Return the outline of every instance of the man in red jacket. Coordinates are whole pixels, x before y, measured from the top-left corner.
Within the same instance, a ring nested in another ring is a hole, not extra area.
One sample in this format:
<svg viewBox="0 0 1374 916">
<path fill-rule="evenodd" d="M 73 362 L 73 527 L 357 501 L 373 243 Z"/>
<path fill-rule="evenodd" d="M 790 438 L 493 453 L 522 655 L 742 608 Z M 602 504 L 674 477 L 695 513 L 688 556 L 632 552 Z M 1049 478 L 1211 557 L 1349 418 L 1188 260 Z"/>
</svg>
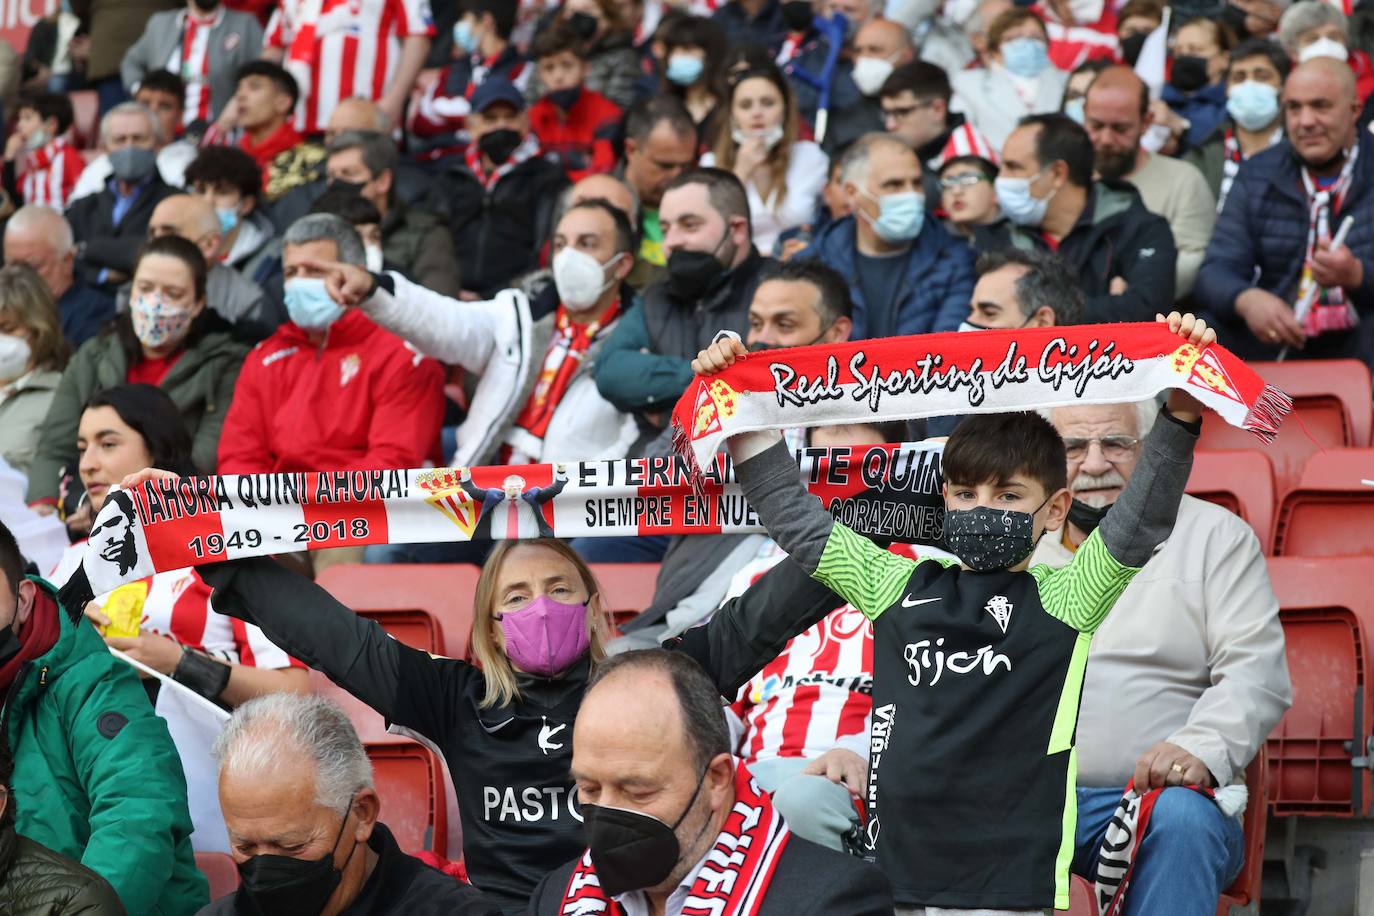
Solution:
<svg viewBox="0 0 1374 916">
<path fill-rule="evenodd" d="M 290 320 L 250 352 L 241 371 L 220 439 L 219 472 L 224 474 L 417 468 L 436 450 L 443 411 L 443 368 L 353 308 L 345 311 L 330 300 L 317 264 L 339 261 L 360 266 L 365 263 L 364 247 L 352 225 L 332 214 L 311 214 L 293 223 L 284 236 L 283 260 L 286 304 Z M 311 552 L 316 574 L 326 564 L 361 560 L 361 547 Z"/>
<path fill-rule="evenodd" d="M 530 54 L 536 61 L 539 80 L 547 92 L 529 108 L 530 128 L 539 138 L 544 151 L 560 165 L 571 182 L 575 182 L 591 174 L 610 172 L 617 165 L 613 141 L 622 116 L 621 108 L 608 98 L 583 86 L 587 70 L 584 42 L 568 23 L 554 23 L 535 37 Z"/>
</svg>

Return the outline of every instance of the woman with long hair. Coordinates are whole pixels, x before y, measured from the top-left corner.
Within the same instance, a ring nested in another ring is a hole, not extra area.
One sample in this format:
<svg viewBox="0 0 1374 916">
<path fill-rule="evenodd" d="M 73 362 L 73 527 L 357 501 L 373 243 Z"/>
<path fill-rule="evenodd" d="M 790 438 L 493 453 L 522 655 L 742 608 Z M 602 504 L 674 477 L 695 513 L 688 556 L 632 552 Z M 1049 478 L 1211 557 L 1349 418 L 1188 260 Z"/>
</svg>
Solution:
<svg viewBox="0 0 1374 916">
<path fill-rule="evenodd" d="M 657 80 L 640 87 L 652 89 L 653 94 L 673 95 L 680 99 L 696 124 L 703 143 L 709 146 L 714 138 L 716 116 L 723 97 L 723 90 L 719 78 L 728 48 L 728 39 L 722 28 L 710 19 L 675 10 L 663 17 L 650 44 L 657 63 Z"/>
<path fill-rule="evenodd" d="M 248 345 L 233 339 L 226 324 L 206 305 L 207 263 L 198 248 L 184 238 L 167 236 L 148 241 L 139 255 L 134 272 L 129 310 L 116 318 L 77 351 L 64 372 L 42 426 L 30 473 L 28 502 L 56 506 L 65 475 L 70 477 L 77 467 L 77 430 L 86 403 L 99 391 L 123 384 L 151 384 L 165 391 L 178 408 L 192 440 L 191 456 L 198 471 L 213 472 L 220 431 Z"/>
<path fill-rule="evenodd" d="M 49 290 L 38 274 L 25 264 L 10 264 L 0 269 L 0 456 L 13 468 L 27 474 L 38 444 L 39 428 L 51 404 L 68 358 L 68 348 L 62 333 L 58 310 Z"/>
<path fill-rule="evenodd" d="M 827 178 L 829 159 L 816 143 L 798 139 L 798 117 L 790 87 L 778 68 L 772 64 L 733 74 L 728 97 L 728 129 L 720 130 L 713 150 L 702 157 L 702 166 L 714 166 L 732 171 L 745 186 L 749 202 L 754 243 L 765 256 L 772 253 L 782 231 L 814 222 L 818 198 Z"/>
</svg>

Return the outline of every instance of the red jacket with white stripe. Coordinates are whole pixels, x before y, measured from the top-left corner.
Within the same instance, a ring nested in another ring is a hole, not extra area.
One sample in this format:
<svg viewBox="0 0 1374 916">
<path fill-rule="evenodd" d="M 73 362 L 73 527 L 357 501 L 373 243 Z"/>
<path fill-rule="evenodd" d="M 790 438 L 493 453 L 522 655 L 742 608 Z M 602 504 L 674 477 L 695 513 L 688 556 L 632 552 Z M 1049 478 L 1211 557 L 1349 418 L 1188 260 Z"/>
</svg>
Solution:
<svg viewBox="0 0 1374 916">
<path fill-rule="evenodd" d="M 349 310 L 329 328 L 325 341 L 316 346 L 296 324 L 288 322 L 250 352 L 242 367 L 220 439 L 218 471 L 223 474 L 333 470 L 407 469 L 420 467 L 436 450 L 443 411 L 443 371 L 439 363 L 424 356 L 356 310 Z"/>
<path fill-rule="evenodd" d="M 60 211 L 65 209 L 67 201 L 85 166 L 85 160 L 64 138 L 58 137 L 39 149 L 28 154 L 23 170 L 17 176 L 18 184 L 25 204 L 51 207 Z"/>
<path fill-rule="evenodd" d="M 1114 61 L 1119 59 L 1119 43 L 1115 13 L 1107 7 L 1098 22 L 1086 24 L 1063 24 L 1056 20 L 1052 11 L 1044 3 L 1039 3 L 1030 8 L 1044 21 L 1049 39 L 1048 52 L 1052 65 L 1069 73 L 1087 60 L 1100 58 Z"/>
</svg>

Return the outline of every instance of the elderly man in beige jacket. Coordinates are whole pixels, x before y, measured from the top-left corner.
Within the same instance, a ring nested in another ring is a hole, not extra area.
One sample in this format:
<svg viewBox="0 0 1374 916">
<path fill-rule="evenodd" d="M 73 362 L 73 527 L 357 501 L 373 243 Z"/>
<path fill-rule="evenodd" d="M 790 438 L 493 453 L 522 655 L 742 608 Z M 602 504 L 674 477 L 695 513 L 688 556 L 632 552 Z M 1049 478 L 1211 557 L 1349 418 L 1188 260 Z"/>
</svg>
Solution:
<svg viewBox="0 0 1374 916">
<path fill-rule="evenodd" d="M 1175 529 L 1125 591 L 1091 644 L 1078 727 L 1078 819 L 1074 871 L 1092 880 L 1105 830 L 1130 779 L 1138 789 L 1166 787 L 1156 802 L 1136 863 L 1124 914 L 1210 913 L 1243 864 L 1243 828 L 1202 794 L 1173 787 L 1198 784 L 1220 787 L 1245 781 L 1245 769 L 1292 701 L 1279 609 L 1258 540 L 1244 521 L 1218 506 L 1184 496 Z M 1064 530 L 1047 532 L 1031 562 L 1065 565 L 1131 476 L 1156 408 L 1153 403 L 1056 408 L 1050 418 L 1065 440 L 1073 502 Z"/>
</svg>

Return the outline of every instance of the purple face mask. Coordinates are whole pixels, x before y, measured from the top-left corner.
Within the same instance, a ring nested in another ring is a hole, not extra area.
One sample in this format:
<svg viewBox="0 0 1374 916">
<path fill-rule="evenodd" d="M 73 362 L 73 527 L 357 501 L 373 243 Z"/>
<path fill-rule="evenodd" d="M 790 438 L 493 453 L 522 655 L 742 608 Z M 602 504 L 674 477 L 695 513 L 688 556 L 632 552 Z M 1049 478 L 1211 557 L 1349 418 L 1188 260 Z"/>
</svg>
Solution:
<svg viewBox="0 0 1374 916">
<path fill-rule="evenodd" d="M 563 671 L 588 651 L 590 642 L 587 621 L 587 607 L 585 603 L 565 604 L 541 595 L 521 609 L 503 613 L 499 619 L 506 641 L 506 653 L 509 659 L 522 670 L 539 676 L 548 677 Z"/>
</svg>

